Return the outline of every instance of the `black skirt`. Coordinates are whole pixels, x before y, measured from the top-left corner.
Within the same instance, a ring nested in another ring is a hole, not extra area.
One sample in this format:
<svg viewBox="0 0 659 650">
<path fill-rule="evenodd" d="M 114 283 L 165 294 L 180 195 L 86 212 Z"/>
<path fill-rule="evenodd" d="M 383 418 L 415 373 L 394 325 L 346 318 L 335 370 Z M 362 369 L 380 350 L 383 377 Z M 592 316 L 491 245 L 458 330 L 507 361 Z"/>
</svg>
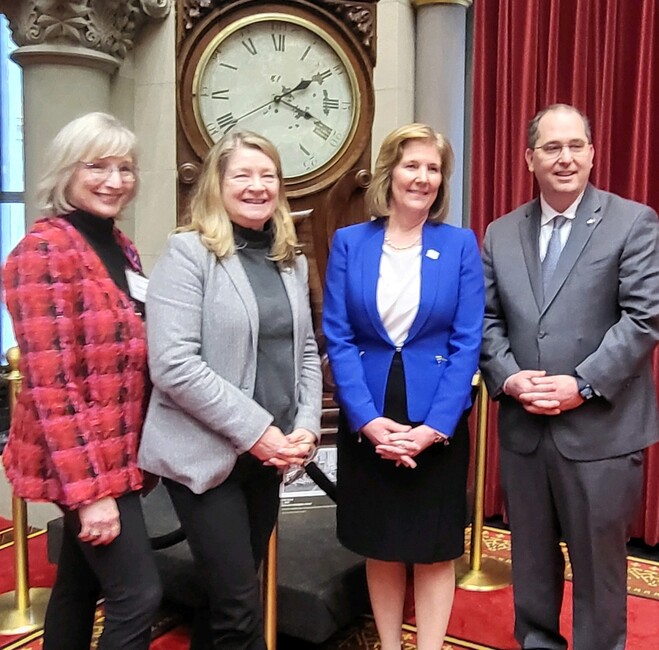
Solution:
<svg viewBox="0 0 659 650">
<path fill-rule="evenodd" d="M 466 413 L 461 419 L 448 446 L 438 443 L 430 446 L 415 457 L 417 468 L 396 467 L 395 461 L 381 459 L 366 436 L 350 431 L 343 413 L 340 418 L 337 444 L 338 454 L 337 493 L 337 534 L 340 541 L 347 549 L 373 559 L 411 563 L 430 563 L 454 559 L 463 555 L 466 518 L 466 486 L 469 458 L 469 436 Z M 398 422 L 414 425 L 408 418 L 404 371 L 401 355 L 396 352 L 387 382 L 384 415 Z"/>
</svg>

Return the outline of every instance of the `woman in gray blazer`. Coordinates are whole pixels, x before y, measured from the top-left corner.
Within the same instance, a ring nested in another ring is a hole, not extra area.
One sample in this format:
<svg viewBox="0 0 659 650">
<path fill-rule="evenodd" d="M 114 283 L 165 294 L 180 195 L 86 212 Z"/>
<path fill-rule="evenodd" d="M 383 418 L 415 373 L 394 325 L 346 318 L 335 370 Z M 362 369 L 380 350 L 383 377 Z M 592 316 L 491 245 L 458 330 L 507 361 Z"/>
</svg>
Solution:
<svg viewBox="0 0 659 650">
<path fill-rule="evenodd" d="M 190 206 L 191 222 L 171 237 L 151 276 L 146 301 L 150 369 L 154 388 L 147 415 L 139 457 L 142 468 L 163 477 L 208 593 L 211 648 L 266 650 L 257 572 L 277 517 L 281 472 L 291 464 L 301 464 L 312 451 L 319 438 L 322 382 L 309 305 L 306 258 L 301 255 L 285 195 L 280 159 L 272 143 L 251 132 L 231 132 L 210 149 Z"/>
</svg>

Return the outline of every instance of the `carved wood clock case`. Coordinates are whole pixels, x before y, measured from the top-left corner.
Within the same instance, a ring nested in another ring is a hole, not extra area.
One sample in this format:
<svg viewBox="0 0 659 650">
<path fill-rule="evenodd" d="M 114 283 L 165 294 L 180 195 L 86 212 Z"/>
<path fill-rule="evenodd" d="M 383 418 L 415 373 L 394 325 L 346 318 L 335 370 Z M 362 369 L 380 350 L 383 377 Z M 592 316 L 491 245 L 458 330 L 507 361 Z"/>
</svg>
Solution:
<svg viewBox="0 0 659 650">
<path fill-rule="evenodd" d="M 211 145 L 232 129 L 252 129 L 273 141 L 281 154 L 287 194 L 293 211 L 314 210 L 310 215 L 297 221 L 298 232 L 310 262 L 310 284 L 313 311 L 317 326 L 322 303 L 322 286 L 330 240 L 337 227 L 365 220 L 364 191 L 370 180 L 370 154 L 374 99 L 372 74 L 375 63 L 376 0 L 358 1 L 331 0 L 266 2 L 254 0 L 179 0 L 177 6 L 177 157 L 179 181 L 179 220 L 183 222 L 192 187 L 199 173 L 202 160 Z"/>
</svg>

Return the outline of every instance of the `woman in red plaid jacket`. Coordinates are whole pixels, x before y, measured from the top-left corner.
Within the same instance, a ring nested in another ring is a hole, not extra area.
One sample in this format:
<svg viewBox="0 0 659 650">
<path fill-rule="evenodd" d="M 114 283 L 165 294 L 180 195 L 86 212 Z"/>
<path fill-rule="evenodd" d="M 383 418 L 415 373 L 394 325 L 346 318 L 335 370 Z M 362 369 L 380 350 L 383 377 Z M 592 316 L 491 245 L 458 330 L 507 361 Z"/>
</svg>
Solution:
<svg viewBox="0 0 659 650">
<path fill-rule="evenodd" d="M 64 533 L 57 576 L 46 615 L 43 650 L 88 650 L 97 599 L 101 594 L 105 600 L 105 626 L 98 646 L 100 650 L 143 650 L 149 647 L 151 621 L 160 600 L 160 583 L 149 545 L 139 499 L 143 478 L 136 461 L 148 389 L 143 305 L 145 282 L 136 248 L 113 223 L 136 192 L 135 136 L 110 115 L 92 112 L 66 125 L 53 140 L 39 191 L 45 218 L 38 221 L 8 257 L 3 274 L 5 297 L 21 353 L 20 368 L 24 378 L 2 460 L 15 494 L 27 499 L 55 501 L 64 513 Z"/>
</svg>

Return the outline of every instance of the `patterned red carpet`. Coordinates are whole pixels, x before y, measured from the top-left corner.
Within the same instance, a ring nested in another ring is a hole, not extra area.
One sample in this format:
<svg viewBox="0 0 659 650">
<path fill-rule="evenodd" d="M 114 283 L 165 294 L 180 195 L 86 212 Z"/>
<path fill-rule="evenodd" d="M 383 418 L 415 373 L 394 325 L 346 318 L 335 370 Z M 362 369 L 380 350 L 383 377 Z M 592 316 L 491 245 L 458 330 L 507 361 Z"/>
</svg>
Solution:
<svg viewBox="0 0 659 650">
<path fill-rule="evenodd" d="M 457 589 L 454 608 L 443 650 L 512 650 L 517 647 L 513 637 L 512 589 L 508 587 L 492 592 L 474 592 Z M 629 635 L 627 650 L 651 650 L 659 647 L 659 563 L 630 557 L 628 564 L 628 582 L 629 598 L 628 607 Z M 365 617 L 321 646 L 313 646 L 282 638 L 279 643 L 280 650 L 299 650 L 313 648 L 320 650 L 376 650 L 379 646 L 373 621 Z M 177 615 L 164 614 L 155 627 L 151 650 L 188 650 L 188 630 L 179 620 Z M 30 559 L 30 583 L 32 587 L 47 587 L 54 581 L 55 568 L 46 561 L 46 538 L 42 531 L 32 531 L 29 539 Z M 0 518 L 0 593 L 4 593 L 14 588 L 13 532 L 10 523 Z M 483 558 L 492 558 L 504 563 L 510 563 L 510 538 L 508 532 L 486 527 L 483 539 Z M 0 650 L 36 650 L 41 648 L 41 630 L 29 634 L 9 636 L 0 634 Z M 403 633 L 404 650 L 416 649 L 413 612 L 409 610 L 406 616 L 410 624 L 405 624 Z M 566 634 L 571 626 L 571 585 L 567 584 L 562 624 Z M 102 625 L 102 613 L 99 609 L 98 631 Z M 571 577 L 568 564 L 567 576 Z"/>
</svg>

